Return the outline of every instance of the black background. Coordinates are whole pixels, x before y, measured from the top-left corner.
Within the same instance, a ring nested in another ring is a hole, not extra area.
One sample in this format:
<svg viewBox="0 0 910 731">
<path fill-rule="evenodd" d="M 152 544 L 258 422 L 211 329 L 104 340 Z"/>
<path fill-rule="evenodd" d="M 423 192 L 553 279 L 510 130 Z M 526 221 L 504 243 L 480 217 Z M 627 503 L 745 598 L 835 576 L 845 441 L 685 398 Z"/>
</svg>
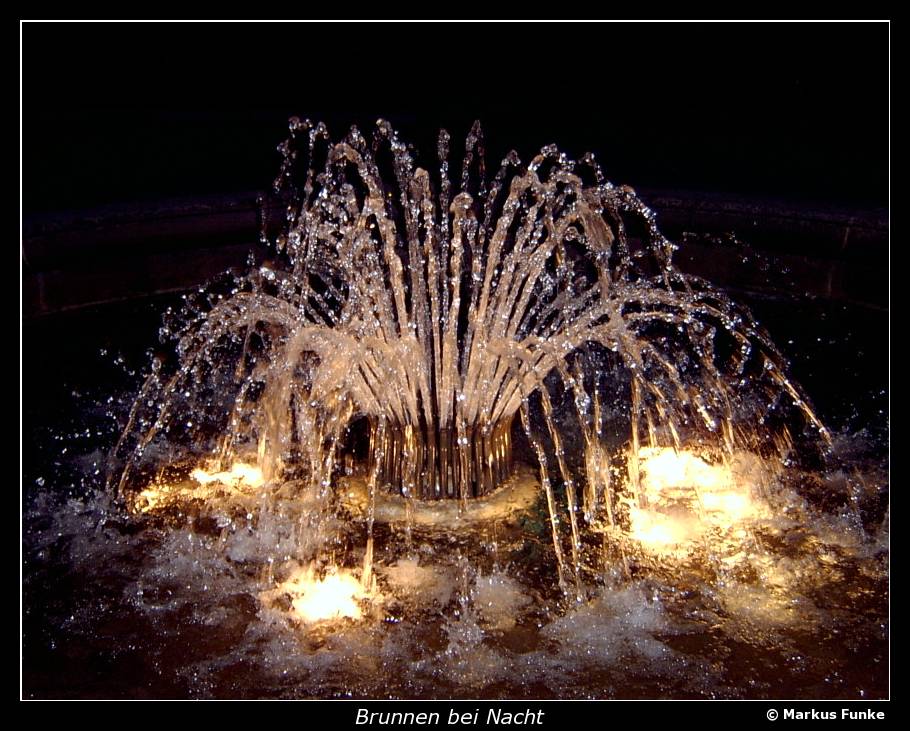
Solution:
<svg viewBox="0 0 910 731">
<path fill-rule="evenodd" d="M 378 116 L 386 117 L 433 165 L 436 130 L 445 125 L 453 135 L 453 150 L 476 117 L 484 123 L 491 164 L 514 146 L 526 161 L 544 144 L 554 142 L 571 155 L 594 150 L 610 179 L 638 187 L 720 191 L 748 196 L 863 207 L 885 207 L 888 188 L 888 24 L 549 24 L 25 24 L 23 28 L 23 201 L 26 215 L 134 201 L 262 189 L 274 177 L 279 159 L 274 147 L 286 134 L 286 118 L 292 114 L 324 120 L 337 138 L 354 122 L 367 130 Z"/>
</svg>

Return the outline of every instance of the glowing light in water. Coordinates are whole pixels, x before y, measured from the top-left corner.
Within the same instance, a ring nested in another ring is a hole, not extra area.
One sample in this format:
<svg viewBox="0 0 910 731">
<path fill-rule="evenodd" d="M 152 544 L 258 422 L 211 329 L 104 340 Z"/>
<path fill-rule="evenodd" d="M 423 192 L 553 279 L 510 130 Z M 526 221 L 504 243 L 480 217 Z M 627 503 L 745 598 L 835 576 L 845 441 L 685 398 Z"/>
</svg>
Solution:
<svg viewBox="0 0 910 731">
<path fill-rule="evenodd" d="M 690 488 L 694 486 L 701 490 L 707 490 L 728 487 L 733 481 L 732 471 L 724 464 L 711 465 L 693 452 L 668 448 L 653 448 L 649 447 L 640 449 L 638 455 L 643 488 L 649 496 L 659 497 L 662 493 L 675 488 Z"/>
<path fill-rule="evenodd" d="M 156 484 L 145 488 L 133 498 L 132 505 L 133 509 L 143 513 L 153 512 L 166 504 L 168 497 L 173 490 L 169 485 L 161 484 Z"/>
<path fill-rule="evenodd" d="M 691 540 L 694 532 L 690 522 L 657 511 L 631 507 L 630 512 L 630 536 L 645 546 L 652 549 L 664 549 L 677 546 Z"/>
<path fill-rule="evenodd" d="M 692 451 L 650 447 L 639 450 L 638 459 L 642 493 L 647 507 L 632 506 L 629 511 L 630 535 L 645 548 L 658 553 L 675 553 L 684 552 L 711 530 L 740 532 L 749 521 L 764 515 L 764 504 L 753 496 L 766 468 L 757 456 L 739 453 L 733 460 L 712 464 Z"/>
<path fill-rule="evenodd" d="M 235 462 L 229 471 L 210 471 L 203 468 L 196 468 L 191 473 L 191 478 L 202 485 L 213 483 L 244 485 L 255 488 L 265 483 L 261 468 L 242 462 Z"/>
<path fill-rule="evenodd" d="M 278 591 L 289 595 L 292 601 L 291 606 L 293 615 L 304 622 L 311 623 L 346 618 L 357 620 L 364 616 L 359 602 L 369 597 L 370 593 L 364 590 L 361 580 L 347 570 L 334 568 L 322 578 L 318 578 L 313 567 L 306 567 L 298 571 L 278 587 Z"/>
<path fill-rule="evenodd" d="M 133 508 L 142 513 L 150 513 L 179 501 L 198 500 L 207 501 L 220 494 L 246 493 L 249 489 L 260 488 L 265 482 L 261 469 L 247 463 L 235 462 L 229 470 L 220 471 L 198 467 L 190 473 L 191 481 L 177 483 L 157 482 L 146 487 L 134 496 L 131 503 Z"/>
<path fill-rule="evenodd" d="M 705 510 L 725 519 L 728 523 L 735 523 L 753 515 L 756 511 L 755 506 L 749 497 L 739 492 L 724 492 L 720 493 L 706 492 L 701 499 Z"/>
</svg>

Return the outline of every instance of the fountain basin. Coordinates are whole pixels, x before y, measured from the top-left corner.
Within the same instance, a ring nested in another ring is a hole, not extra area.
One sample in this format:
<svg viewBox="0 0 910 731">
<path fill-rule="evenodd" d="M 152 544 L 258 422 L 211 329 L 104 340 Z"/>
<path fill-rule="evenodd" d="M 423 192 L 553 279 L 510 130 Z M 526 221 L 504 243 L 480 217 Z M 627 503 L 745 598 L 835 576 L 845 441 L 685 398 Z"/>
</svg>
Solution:
<svg viewBox="0 0 910 731">
<path fill-rule="evenodd" d="M 126 395 L 136 388 L 114 363 L 110 353 L 123 354 L 126 367 L 141 369 L 168 300 L 127 302 L 28 319 L 23 324 L 24 550 L 23 692 L 30 697 L 179 697 L 378 696 L 490 697 L 883 698 L 888 694 L 887 532 L 882 534 L 882 553 L 846 542 L 850 536 L 830 517 L 818 518 L 832 572 L 843 563 L 845 575 L 813 583 L 808 561 L 793 556 L 805 542 L 799 535 L 760 536 L 792 556 L 778 565 L 758 566 L 766 582 L 761 592 L 739 581 L 717 600 L 651 581 L 605 592 L 599 600 L 563 617 L 545 615 L 535 602 L 515 613 L 519 622 L 509 631 L 478 629 L 447 594 L 449 575 L 458 576 L 451 544 L 440 538 L 434 548 L 439 583 L 423 591 L 445 597 L 432 605 L 446 610 L 430 617 L 392 605 L 366 629 L 307 631 L 266 623 L 250 574 L 257 577 L 261 564 L 245 562 L 247 531 L 242 515 L 235 533 L 204 520 L 169 535 L 154 527 L 138 529 L 92 502 L 90 476 L 112 443 L 103 400 L 116 388 Z M 782 284 L 776 292 L 750 302 L 790 358 L 827 422 L 862 435 L 872 452 L 884 422 L 881 390 L 887 386 L 887 312 L 833 299 L 806 300 Z M 552 561 L 539 570 L 538 538 L 501 555 L 517 585 L 516 601 L 553 588 Z M 404 499 L 378 492 L 376 520 L 402 524 Z M 887 479 L 877 482 L 862 455 L 855 462 L 875 500 L 887 502 Z M 485 566 L 475 585 L 502 597 L 501 576 Z M 814 504 L 839 512 L 829 491 L 814 493 Z M 435 501 L 428 509 L 458 512 L 460 501 Z M 530 500 L 532 476 L 516 453 L 517 480 L 526 474 Z M 486 556 L 467 552 L 474 535 L 457 544 L 480 566 Z M 399 558 L 378 552 L 377 574 Z M 413 668 L 390 679 L 386 661 Z M 222 532 L 231 547 L 229 558 L 218 561 Z M 482 498 L 469 501 L 466 517 L 486 508 Z M 446 517 L 446 530 L 477 524 Z M 420 507 L 412 514 L 415 522 L 435 516 Z M 426 534 L 438 535 L 431 522 L 422 524 Z M 868 522 L 873 537 L 878 523 Z"/>
<path fill-rule="evenodd" d="M 33 217 L 25 222 L 23 241 L 23 312 L 29 317 L 189 289 L 229 267 L 241 265 L 251 248 L 257 248 L 257 192 L 167 200 L 73 213 Z M 769 267 L 744 266 L 736 246 L 717 247 L 709 241 L 681 240 L 677 261 L 684 269 L 701 273 L 722 286 L 744 289 L 767 289 L 766 271 L 785 272 L 800 291 L 823 298 L 886 305 L 880 281 L 888 250 L 888 212 L 878 209 L 843 208 L 807 203 L 747 199 L 731 195 L 689 190 L 638 190 L 657 213 L 665 233 L 678 240 L 687 232 L 711 235 L 733 232 L 753 250 L 769 257 Z"/>
<path fill-rule="evenodd" d="M 818 662 L 829 677 L 858 667 L 853 656 L 827 663 L 815 646 L 855 623 L 860 658 L 882 652 L 882 632 L 888 513 L 861 509 L 862 492 L 888 494 L 872 467 L 867 478 L 833 474 L 821 461 L 812 477 L 826 502 L 803 497 L 792 481 L 774 485 L 777 511 L 757 510 L 747 530 L 740 528 L 754 492 L 730 489 L 729 479 L 709 491 L 689 489 L 687 473 L 718 475 L 713 463 L 672 470 L 666 485 L 656 483 L 657 465 L 639 470 L 639 456 L 672 441 L 676 452 L 723 437 L 728 452 L 741 445 L 789 466 L 795 437 L 815 445 L 830 434 L 785 374 L 787 362 L 754 318 L 727 295 L 735 287 L 749 290 L 753 282 L 716 279 L 722 290 L 672 267 L 673 246 L 631 188 L 592 184 L 603 173 L 589 157 L 576 165 L 550 146 L 523 169 L 509 156 L 487 200 L 471 183 L 472 150 L 478 147 L 478 126 L 467 142 L 462 192 L 435 196 L 429 172 L 413 168 L 394 132 L 380 121 L 377 138 L 391 146 L 406 215 L 402 221 L 357 130 L 330 148 L 318 195 L 310 185 L 287 190 L 298 212 L 274 239 L 274 260 L 189 297 L 176 332 L 166 323 L 162 342 L 178 336 L 177 361 L 158 356 L 107 462 L 131 489 L 130 472 L 150 513 L 174 496 L 175 521 L 124 517 L 109 492 L 96 494 L 90 477 L 81 484 L 88 494 L 54 509 L 45 489 L 30 502 L 27 606 L 52 605 L 46 576 L 68 566 L 89 597 L 83 608 L 25 630 L 31 639 L 67 632 L 74 623 L 91 635 L 105 582 L 115 582 L 115 597 L 160 629 L 151 636 L 176 630 L 178 657 L 155 666 L 180 668 L 189 677 L 219 666 L 231 677 L 239 664 L 233 646 L 253 660 L 251 686 L 264 674 L 292 678 L 308 694 L 334 693 L 334 678 L 353 696 L 380 688 L 401 696 L 445 686 L 460 694 L 498 684 L 498 693 L 615 695 L 611 676 L 630 692 L 627 676 L 648 676 L 648 694 L 720 695 L 744 643 L 774 671 L 733 680 L 737 695 L 766 686 L 787 670 L 795 641 L 812 660 L 783 683 L 788 697 L 813 692 L 801 679 Z M 373 419 L 365 478 L 338 477 L 354 467 L 353 419 Z M 507 413 L 520 415 L 527 446 L 517 460 L 540 465 L 539 482 L 525 468 L 508 480 L 512 459 Z M 229 640 L 194 657 L 186 647 L 186 624 Z M 429 671 L 425 684 L 388 688 L 388 666 Z M 313 582 L 346 602 L 314 613 L 305 605 Z M 704 552 L 677 551 L 702 515 L 714 521 L 703 538 Z M 194 483 L 158 491 L 177 467 L 208 464 L 192 472 Z M 503 525 L 546 499 L 549 526 L 540 520 Z M 295 615 L 333 622 L 323 634 L 303 628 Z M 443 528 L 374 531 L 374 522 Z M 357 584 L 372 595 L 370 612 L 360 615 Z M 255 464 L 226 469 L 231 460 L 255 451 Z M 757 255 L 734 240 L 732 262 Z M 533 676 L 555 678 L 542 692 L 526 683 Z M 703 687 L 704 667 L 718 668 L 718 683 Z M 105 573 L 120 551 L 133 564 Z M 628 471 L 612 453 L 619 443 L 629 456 Z M 76 438 L 101 439 L 105 432 L 80 431 Z M 321 650 L 327 640 L 337 651 L 337 663 Z M 831 591 L 847 578 L 856 592 Z M 428 424 L 425 437 L 402 425 Z M 286 144 L 283 172 L 290 172 L 291 148 Z M 508 198 L 498 198 L 499 182 L 508 181 Z M 290 120 L 293 134 L 311 124 Z"/>
</svg>

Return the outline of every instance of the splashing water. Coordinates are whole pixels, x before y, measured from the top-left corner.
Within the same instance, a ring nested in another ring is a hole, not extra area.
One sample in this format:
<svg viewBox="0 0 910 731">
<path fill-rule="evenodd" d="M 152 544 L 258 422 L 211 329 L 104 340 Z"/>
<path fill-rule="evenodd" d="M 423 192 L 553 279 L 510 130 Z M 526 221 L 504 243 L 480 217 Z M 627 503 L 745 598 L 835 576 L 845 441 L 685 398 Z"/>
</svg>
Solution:
<svg viewBox="0 0 910 731">
<path fill-rule="evenodd" d="M 877 684 L 850 673 L 858 654 L 882 655 L 887 526 L 868 534 L 849 499 L 841 515 L 823 514 L 794 487 L 809 478 L 798 460 L 804 452 L 826 453 L 830 437 L 787 372 L 785 360 L 747 310 L 706 281 L 679 271 L 653 214 L 630 189 L 609 184 L 591 155 L 576 162 L 549 146 L 524 166 L 514 152 L 488 177 L 479 125 L 467 137 L 460 174 L 451 178 L 448 134 L 439 135 L 439 165 L 425 170 L 389 125 L 381 121 L 369 143 L 356 129 L 334 144 L 324 126 L 294 119 L 262 228 L 273 258 L 186 298 L 184 311 L 165 318 L 162 355 L 156 357 L 109 458 L 108 491 L 51 508 L 38 500 L 35 526 L 25 591 L 39 595 L 62 552 L 93 598 L 55 622 L 92 645 L 117 637 L 114 654 L 142 647 L 154 672 L 176 668 L 171 695 L 623 696 L 742 697 L 821 695 L 819 683 L 848 695 Z M 822 489 L 855 490 L 862 477 L 835 470 L 814 478 Z M 109 631 L 97 613 L 100 605 L 121 607 Z"/>
<path fill-rule="evenodd" d="M 745 310 L 704 281 L 681 273 L 672 264 L 673 245 L 657 229 L 654 215 L 629 188 L 608 183 L 590 154 L 577 163 L 550 145 L 524 167 L 513 151 L 488 181 L 479 124 L 467 137 L 459 186 L 449 180 L 449 134 L 440 133 L 438 176 L 420 168 L 389 124 L 380 120 L 370 145 L 355 127 L 340 144 L 331 142 L 324 125 L 293 119 L 275 192 L 287 216 L 274 247 L 281 260 L 256 267 L 177 332 L 177 362 L 171 367 L 156 361 L 112 457 L 114 485 L 122 492 L 150 469 L 188 462 L 207 452 L 225 472 L 237 459 L 253 459 L 266 482 L 298 478 L 325 500 L 332 490 L 350 426 L 364 416 L 369 422 L 368 480 L 372 512 L 376 491 L 388 486 L 410 499 L 471 498 L 490 494 L 512 474 L 512 423 L 516 412 L 540 467 L 540 482 L 547 497 L 561 580 L 580 571 L 581 524 L 640 522 L 644 503 L 638 462 L 643 449 L 697 447 L 729 460 L 740 450 L 769 456 L 789 435 L 782 412 L 795 410 L 827 440 L 827 433 L 785 373 L 783 358 Z M 552 401 L 557 391 L 570 394 L 584 446 L 584 469 L 571 465 Z M 628 494 L 615 487 L 614 452 L 604 434 L 605 412 L 626 411 Z M 570 551 L 563 549 L 559 513 L 568 514 Z M 558 507 L 554 479 L 561 483 L 566 508 Z M 654 535 L 668 530 L 655 522 Z"/>
</svg>

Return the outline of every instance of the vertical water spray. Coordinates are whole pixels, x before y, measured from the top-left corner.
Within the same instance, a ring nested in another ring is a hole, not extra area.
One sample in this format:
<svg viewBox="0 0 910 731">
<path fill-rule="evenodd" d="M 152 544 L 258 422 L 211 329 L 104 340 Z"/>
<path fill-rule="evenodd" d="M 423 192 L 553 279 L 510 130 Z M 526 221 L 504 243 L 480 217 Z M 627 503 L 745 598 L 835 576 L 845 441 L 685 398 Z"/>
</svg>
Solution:
<svg viewBox="0 0 910 731">
<path fill-rule="evenodd" d="M 353 422 L 369 422 L 367 549 L 361 580 L 371 581 L 376 493 L 387 488 L 417 500 L 471 500 L 492 494 L 512 473 L 516 436 L 524 435 L 539 466 L 561 585 L 580 594 L 585 526 L 606 525 L 609 531 L 629 530 L 630 510 L 648 507 L 638 465 L 643 448 L 706 445 L 731 458 L 738 450 L 767 451 L 795 416 L 827 440 L 824 428 L 786 374 L 784 358 L 747 311 L 703 279 L 684 274 L 672 264 L 674 245 L 657 229 L 655 217 L 630 188 L 609 183 L 591 154 L 575 161 L 550 145 L 525 164 L 511 151 L 489 179 L 479 123 L 467 136 L 459 181 L 451 181 L 449 135 L 439 134 L 437 173 L 421 167 L 390 125 L 380 119 L 370 142 L 356 128 L 334 143 L 324 125 L 293 117 L 271 199 L 281 221 L 264 221 L 263 237 L 273 245 L 275 260 L 252 267 L 226 290 L 197 297 L 180 327 L 164 333 L 175 342 L 176 358 L 153 365 L 110 461 L 110 486 L 124 492 L 142 483 L 161 461 L 195 463 L 207 456 L 223 471 L 237 460 L 255 461 L 268 482 L 296 479 L 328 501 Z M 570 399 L 581 438 L 581 459 L 572 457 L 554 400 Z M 624 458 L 605 435 L 606 414 L 624 424 Z M 616 460 L 625 461 L 624 480 Z"/>
</svg>

